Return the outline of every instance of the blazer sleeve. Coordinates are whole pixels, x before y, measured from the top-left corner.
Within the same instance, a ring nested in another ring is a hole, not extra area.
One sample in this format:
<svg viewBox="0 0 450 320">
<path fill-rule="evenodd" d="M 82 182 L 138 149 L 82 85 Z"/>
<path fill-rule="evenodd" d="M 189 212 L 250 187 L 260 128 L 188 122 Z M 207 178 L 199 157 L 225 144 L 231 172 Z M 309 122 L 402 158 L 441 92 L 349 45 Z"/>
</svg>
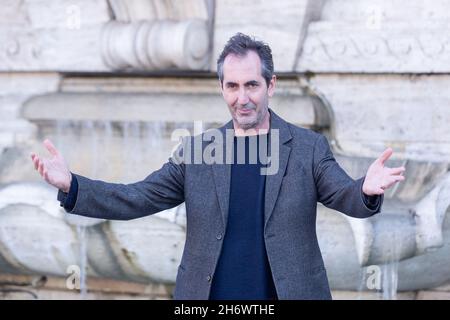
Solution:
<svg viewBox="0 0 450 320">
<path fill-rule="evenodd" d="M 377 204 L 374 206 L 368 206 L 367 201 L 367 196 L 362 193 L 362 186 L 364 182 L 365 176 L 355 180 L 350 177 L 339 165 L 336 161 L 333 155 L 327 140 L 324 135 L 319 135 L 315 143 L 313 156 L 314 170 L 314 176 L 318 198 L 318 201 L 327 207 L 341 212 L 349 216 L 357 218 L 366 218 L 380 212 L 384 199 L 384 195 L 378 196 L 378 201 L 374 201 L 373 197 L 371 202 Z"/>
<path fill-rule="evenodd" d="M 180 156 L 181 143 L 177 150 L 161 168 L 147 176 L 144 180 L 135 183 L 127 184 L 110 183 L 98 180 L 92 180 L 81 175 L 75 174 L 78 184 L 78 192 L 73 209 L 69 213 L 95 218 L 117 220 L 128 220 L 138 218 L 156 213 L 176 206 L 184 202 L 184 183 L 185 165 Z"/>
</svg>

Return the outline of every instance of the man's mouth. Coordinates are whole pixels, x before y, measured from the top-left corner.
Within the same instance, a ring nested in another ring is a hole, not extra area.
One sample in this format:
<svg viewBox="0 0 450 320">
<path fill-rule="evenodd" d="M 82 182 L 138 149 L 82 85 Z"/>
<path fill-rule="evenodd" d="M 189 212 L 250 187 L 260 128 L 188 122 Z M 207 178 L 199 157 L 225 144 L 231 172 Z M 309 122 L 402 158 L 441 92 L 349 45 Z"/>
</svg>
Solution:
<svg viewBox="0 0 450 320">
<path fill-rule="evenodd" d="M 247 115 L 251 113 L 253 109 L 238 109 L 239 114 L 242 115 Z"/>
</svg>

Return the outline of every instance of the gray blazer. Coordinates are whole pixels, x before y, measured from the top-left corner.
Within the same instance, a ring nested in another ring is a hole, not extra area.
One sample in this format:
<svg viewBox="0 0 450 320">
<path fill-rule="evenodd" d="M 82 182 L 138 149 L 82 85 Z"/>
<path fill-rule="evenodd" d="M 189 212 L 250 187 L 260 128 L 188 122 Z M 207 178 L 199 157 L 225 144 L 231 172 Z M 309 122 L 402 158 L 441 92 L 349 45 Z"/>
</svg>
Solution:
<svg viewBox="0 0 450 320">
<path fill-rule="evenodd" d="M 264 236 L 268 258 L 279 299 L 330 299 L 331 295 L 326 272 L 316 236 L 316 207 L 318 202 L 353 217 L 366 218 L 380 211 L 384 199 L 381 195 L 376 208 L 372 210 L 365 205 L 362 191 L 363 177 L 355 181 L 347 175 L 335 160 L 325 137 L 310 130 L 295 126 L 285 121 L 269 109 L 271 113 L 270 123 L 271 129 L 279 129 L 279 169 L 277 173 L 266 177 L 264 219 Z M 185 201 L 187 216 L 186 242 L 177 274 L 174 299 L 208 299 L 212 280 L 219 257 L 226 228 L 229 203 L 231 164 L 190 164 L 181 162 L 179 156 L 188 152 L 175 153 L 159 170 L 152 173 L 142 181 L 126 185 L 95 181 L 76 174 L 78 182 L 78 197 L 71 213 L 91 217 L 119 220 L 135 219 L 174 207 Z M 213 142 L 203 134 L 196 137 L 202 138 L 204 147 Z M 231 121 L 219 129 L 223 133 L 234 126 Z M 179 149 L 186 148 L 186 139 Z"/>
</svg>

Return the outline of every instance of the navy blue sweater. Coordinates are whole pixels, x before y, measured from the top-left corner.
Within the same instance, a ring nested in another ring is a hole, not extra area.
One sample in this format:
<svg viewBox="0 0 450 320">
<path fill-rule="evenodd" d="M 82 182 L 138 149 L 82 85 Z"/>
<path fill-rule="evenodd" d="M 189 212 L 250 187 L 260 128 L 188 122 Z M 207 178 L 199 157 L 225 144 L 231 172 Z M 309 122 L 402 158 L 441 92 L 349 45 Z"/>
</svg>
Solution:
<svg viewBox="0 0 450 320">
<path fill-rule="evenodd" d="M 249 150 L 255 150 L 259 155 L 258 139 L 267 139 L 267 135 L 244 137 L 235 137 L 234 146 L 234 163 L 231 169 L 231 179 L 228 220 L 221 253 L 214 275 L 209 299 L 217 300 L 234 299 L 276 299 L 277 296 L 268 260 L 264 240 L 264 198 L 266 176 L 260 173 L 262 165 L 258 156 L 257 163 L 251 164 L 249 157 Z M 238 139 L 245 150 L 245 164 L 237 164 L 238 156 Z M 249 149 L 249 143 L 252 139 L 257 148 Z"/>
</svg>

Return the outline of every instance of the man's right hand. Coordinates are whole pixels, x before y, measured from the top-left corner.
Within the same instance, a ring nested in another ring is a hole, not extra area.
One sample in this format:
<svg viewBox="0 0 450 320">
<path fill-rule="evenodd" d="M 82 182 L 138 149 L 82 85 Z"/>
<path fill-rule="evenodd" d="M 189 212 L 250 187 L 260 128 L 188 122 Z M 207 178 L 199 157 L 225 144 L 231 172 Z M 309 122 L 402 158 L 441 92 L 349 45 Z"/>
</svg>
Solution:
<svg viewBox="0 0 450 320">
<path fill-rule="evenodd" d="M 45 180 L 45 181 L 66 193 L 68 193 L 70 188 L 72 176 L 66 163 L 64 159 L 49 139 L 43 141 L 44 145 L 51 154 L 51 158 L 48 159 L 40 158 L 34 153 L 31 154 L 31 158 L 34 164 L 34 167 Z"/>
</svg>

